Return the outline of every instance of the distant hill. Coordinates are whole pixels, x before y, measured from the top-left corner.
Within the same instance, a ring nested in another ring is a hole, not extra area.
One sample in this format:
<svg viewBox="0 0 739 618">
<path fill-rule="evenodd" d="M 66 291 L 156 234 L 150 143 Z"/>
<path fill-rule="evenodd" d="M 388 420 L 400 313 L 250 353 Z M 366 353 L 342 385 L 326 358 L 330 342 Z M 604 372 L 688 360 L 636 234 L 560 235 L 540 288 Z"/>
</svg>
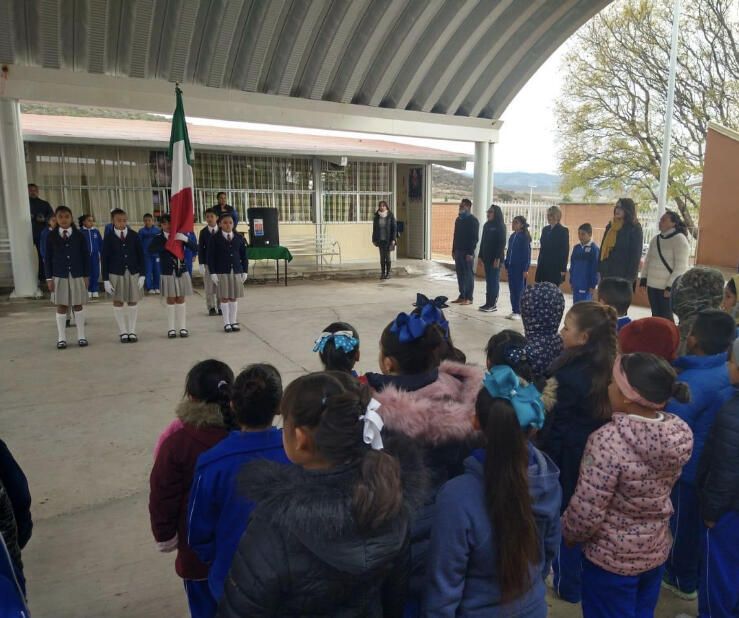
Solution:
<svg viewBox="0 0 739 618">
<path fill-rule="evenodd" d="M 495 173 L 494 180 L 494 189 L 496 198 L 505 201 L 524 198 L 529 199 L 529 185 L 535 185 L 534 192 L 534 197 L 556 198 L 560 196 L 559 186 L 561 178 L 557 175 L 538 173 L 514 172 L 510 173 Z M 459 171 L 439 166 L 434 164 L 432 179 L 432 199 L 438 201 L 455 201 L 472 195 L 473 185 L 472 175 L 465 171 Z"/>
</svg>

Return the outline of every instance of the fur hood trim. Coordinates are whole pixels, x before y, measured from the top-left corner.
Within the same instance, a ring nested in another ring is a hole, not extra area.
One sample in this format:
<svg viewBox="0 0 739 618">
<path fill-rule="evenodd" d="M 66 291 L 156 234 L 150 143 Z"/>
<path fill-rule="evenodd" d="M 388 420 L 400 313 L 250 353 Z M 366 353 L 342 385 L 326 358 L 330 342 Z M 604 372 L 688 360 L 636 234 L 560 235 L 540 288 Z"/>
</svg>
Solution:
<svg viewBox="0 0 739 618">
<path fill-rule="evenodd" d="M 215 403 L 207 403 L 199 401 L 193 401 L 188 399 L 181 402 L 176 409 L 176 415 L 183 424 L 188 424 L 197 427 L 209 426 L 212 427 L 226 427 L 221 408 L 219 404 Z"/>
<path fill-rule="evenodd" d="M 391 385 L 373 396 L 382 404 L 378 412 L 383 419 L 386 429 L 432 445 L 438 445 L 453 442 L 465 442 L 480 436 L 472 424 L 475 413 L 475 402 L 483 380 L 483 371 L 479 368 L 449 361 L 445 361 L 440 367 L 438 380 L 420 389 L 410 392 L 402 391 Z"/>
<path fill-rule="evenodd" d="M 555 377 L 551 377 L 545 382 L 541 391 L 541 398 L 547 413 L 551 412 L 557 402 L 557 395 L 558 383 Z"/>
</svg>

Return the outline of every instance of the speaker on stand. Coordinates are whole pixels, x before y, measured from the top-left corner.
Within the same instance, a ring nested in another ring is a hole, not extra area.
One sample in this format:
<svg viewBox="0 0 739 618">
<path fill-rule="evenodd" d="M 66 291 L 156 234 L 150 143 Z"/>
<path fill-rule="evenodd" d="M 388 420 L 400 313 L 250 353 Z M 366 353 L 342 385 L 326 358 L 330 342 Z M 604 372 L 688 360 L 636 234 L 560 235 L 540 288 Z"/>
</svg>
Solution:
<svg viewBox="0 0 739 618">
<path fill-rule="evenodd" d="M 259 247 L 268 247 L 279 246 L 279 238 L 278 209 L 270 207 L 254 207 L 247 210 L 247 214 L 249 225 L 249 242 L 250 246 Z"/>
</svg>

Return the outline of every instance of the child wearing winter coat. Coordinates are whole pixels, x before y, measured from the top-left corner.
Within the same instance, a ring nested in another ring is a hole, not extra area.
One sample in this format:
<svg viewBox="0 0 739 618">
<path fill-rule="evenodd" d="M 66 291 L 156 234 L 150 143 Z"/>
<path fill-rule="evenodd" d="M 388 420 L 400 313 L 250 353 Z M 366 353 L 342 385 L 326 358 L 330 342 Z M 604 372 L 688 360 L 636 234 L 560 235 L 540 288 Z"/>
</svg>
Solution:
<svg viewBox="0 0 739 618">
<path fill-rule="evenodd" d="M 670 492 L 691 452 L 693 442 L 691 430 L 679 417 L 663 411 L 670 397 L 683 401 L 689 400 L 689 388 L 677 380 L 676 373 L 665 360 L 653 355 L 638 353 L 617 358 L 613 370 L 613 379 L 608 388 L 608 396 L 613 415 L 611 421 L 590 436 L 584 454 L 577 488 L 562 518 L 562 534 L 568 544 L 583 543 L 582 606 L 584 618 L 611 616 L 627 617 L 652 616 L 659 597 L 661 579 L 671 540 L 668 521 L 672 511 Z"/>
<path fill-rule="evenodd" d="M 545 579 L 560 543 L 559 511 L 561 496 L 557 468 L 550 458 L 529 444 L 529 437 L 544 423 L 544 406 L 539 393 L 533 385 L 522 387 L 519 378 L 509 366 L 502 365 L 491 367 L 477 396 L 474 423 L 485 435 L 485 448 L 476 450 L 465 461 L 465 473 L 444 484 L 437 497 L 428 557 L 428 572 L 422 614 L 429 617 L 458 616 L 494 618 L 498 616 L 543 617 L 547 614 Z"/>
<path fill-rule="evenodd" d="M 198 457 L 228 436 L 229 390 L 233 380 L 233 371 L 221 361 L 210 359 L 196 364 L 187 375 L 185 390 L 186 399 L 178 405 L 176 421 L 169 426 L 160 442 L 150 477 L 150 490 L 149 507 L 152 531 L 158 549 L 163 552 L 177 551 L 175 571 L 183 579 L 192 618 L 214 616 L 216 606 L 208 586 L 208 566 L 200 560 L 189 544 L 187 522 L 189 496 Z"/>
<path fill-rule="evenodd" d="M 464 461 L 481 442 L 482 436 L 473 426 L 475 400 L 482 380 L 482 372 L 476 368 L 449 361 L 440 363 L 440 350 L 445 332 L 445 324 L 440 309 L 428 303 L 419 314 L 400 313 L 383 331 L 380 341 L 380 365 L 382 373 L 369 373 L 362 377 L 375 392 L 374 396 L 381 405 L 378 411 L 384 422 L 385 431 L 390 434 L 403 436 L 416 444 L 422 451 L 429 470 L 430 482 L 424 505 L 414 519 L 411 534 L 411 613 L 417 611 L 424 585 L 426 553 L 430 536 L 435 496 L 441 485 L 464 471 Z"/>
<path fill-rule="evenodd" d="M 695 485 L 697 465 L 718 410 L 731 397 L 732 391 L 727 364 L 727 353 L 734 340 L 734 322 L 728 314 L 717 309 L 706 309 L 698 313 L 686 342 L 688 355 L 678 357 L 673 366 L 680 372 L 680 379 L 690 387 L 691 397 L 689 402 L 670 401 L 666 409 L 686 422 L 693 432 L 694 438 L 693 455 L 685 466 L 672 494 L 672 500 L 675 511 L 670 523 L 674 541 L 666 566 L 664 587 L 680 598 L 691 600 L 696 598 L 700 578 L 699 569 L 701 524 L 698 498 Z"/>
<path fill-rule="evenodd" d="M 188 543 L 204 563 L 209 564 L 208 583 L 215 605 L 221 598 L 227 573 L 241 537 L 255 505 L 240 494 L 236 486 L 236 478 L 244 463 L 258 459 L 265 459 L 285 464 L 289 463 L 283 447 L 281 430 L 272 425 L 282 397 L 282 382 L 279 372 L 270 364 L 255 364 L 247 367 L 238 375 L 232 387 L 230 408 L 240 429 L 232 431 L 226 438 L 198 457 L 188 508 Z"/>
<path fill-rule="evenodd" d="M 526 286 L 526 280 L 531 260 L 531 237 L 525 217 L 518 215 L 512 220 L 512 233 L 509 238 L 504 264 L 507 274 L 512 311 L 507 317 L 514 320 L 521 319 L 520 301 L 522 292 Z"/>
<path fill-rule="evenodd" d="M 609 419 L 611 411 L 608 399 L 608 387 L 617 351 L 616 314 L 613 309 L 591 301 L 584 301 L 573 306 L 566 315 L 562 335 L 565 352 L 552 364 L 551 374 L 556 382 L 556 403 L 548 416 L 544 427 L 537 437 L 539 447 L 551 457 L 560 470 L 559 480 L 563 490 L 562 511 L 566 508 L 577 484 L 582 457 L 588 437 Z M 563 544 L 553 565 L 554 572 L 553 583 L 555 591 L 560 598 L 572 603 L 580 602 L 581 595 L 581 552 L 579 546 L 569 547 Z"/>
<path fill-rule="evenodd" d="M 357 330 L 349 324 L 344 322 L 334 322 L 325 327 L 314 343 L 313 352 L 317 352 L 326 371 L 342 371 L 358 377 L 354 367 L 360 358 L 359 337 Z"/>
<path fill-rule="evenodd" d="M 585 223 L 579 226 L 578 235 L 580 243 L 573 247 L 570 260 L 570 281 L 573 297 L 573 303 L 593 300 L 593 292 L 597 286 L 599 277 L 598 267 L 599 269 L 600 251 L 598 245 L 592 242 L 592 227 L 590 223 Z"/>
<path fill-rule="evenodd" d="M 257 504 L 231 564 L 218 614 L 222 618 L 273 616 L 356 616 L 396 618 L 402 615 L 408 571 L 408 533 L 411 514 L 420 500 L 417 474 L 420 464 L 417 458 L 408 466 L 383 448 L 382 423 L 366 387 L 347 390 L 336 377 L 324 372 L 300 376 L 286 388 L 280 409 L 283 416 L 283 440 L 286 453 L 294 467 L 266 461 L 247 463 L 238 479 L 247 498 Z"/>
<path fill-rule="evenodd" d="M 739 340 L 735 340 L 728 366 L 731 380 L 734 387 L 731 397 L 718 412 L 707 438 L 696 476 L 696 483 L 700 504 L 700 511 L 703 524 L 701 532 L 701 577 L 699 583 L 699 618 L 709 618 L 713 616 L 739 616 L 739 588 L 736 584 L 739 579 Z"/>
<path fill-rule="evenodd" d="M 559 333 L 560 325 L 564 311 L 565 303 L 564 295 L 557 286 L 549 282 L 543 282 L 526 287 L 521 296 L 521 316 L 527 341 L 526 356 L 536 378 L 545 375 L 550 365 L 561 353 L 563 349 L 562 337 Z"/>
</svg>

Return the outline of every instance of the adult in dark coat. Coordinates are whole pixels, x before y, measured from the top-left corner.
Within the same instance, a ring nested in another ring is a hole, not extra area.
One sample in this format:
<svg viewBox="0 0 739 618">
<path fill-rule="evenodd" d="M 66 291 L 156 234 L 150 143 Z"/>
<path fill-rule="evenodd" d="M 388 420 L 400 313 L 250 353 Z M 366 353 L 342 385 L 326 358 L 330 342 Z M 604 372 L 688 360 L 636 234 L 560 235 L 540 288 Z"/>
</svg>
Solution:
<svg viewBox="0 0 739 618">
<path fill-rule="evenodd" d="M 452 252 L 458 281 L 459 297 L 451 302 L 463 305 L 472 304 L 474 288 L 474 256 L 479 238 L 479 221 L 471 212 L 472 202 L 466 198 L 461 200 L 459 207 L 459 215 L 455 222 Z"/>
<path fill-rule="evenodd" d="M 217 203 L 213 207 L 218 217 L 219 217 L 227 213 L 231 215 L 234 223 L 233 227 L 235 230 L 239 222 L 239 218 L 235 208 L 227 204 L 227 195 L 224 191 L 217 194 Z"/>
<path fill-rule="evenodd" d="M 29 183 L 28 189 L 33 241 L 37 251 L 38 259 L 38 278 L 39 282 L 44 283 L 45 277 L 43 259 L 41 254 L 40 241 L 41 234 L 46 226 L 49 219 L 55 213 L 48 202 L 39 198 L 39 190 L 37 184 Z"/>
<path fill-rule="evenodd" d="M 484 268 L 486 280 L 486 302 L 479 309 L 486 312 L 496 311 L 499 292 L 500 267 L 504 257 L 506 245 L 506 228 L 501 208 L 493 203 L 487 211 L 487 220 L 483 226 L 478 257 Z"/>
<path fill-rule="evenodd" d="M 397 235 L 397 225 L 396 220 L 393 214 L 390 210 L 386 201 L 380 201 L 373 220 L 373 228 L 372 241 L 375 246 L 379 248 L 381 267 L 381 275 L 380 279 L 389 279 L 391 270 L 391 259 L 390 254 L 396 243 Z"/>
<path fill-rule="evenodd" d="M 535 283 L 550 282 L 558 286 L 565 280 L 569 255 L 569 229 L 561 225 L 562 212 L 558 206 L 551 206 L 547 212 L 547 218 L 548 224 L 541 232 L 539 255 L 537 259 L 537 268 L 535 276 Z"/>
<path fill-rule="evenodd" d="M 599 272 L 601 279 L 617 277 L 636 283 L 643 250 L 643 231 L 637 216 L 635 203 L 629 198 L 621 198 L 616 203 L 613 220 L 607 224 L 601 247 Z"/>
</svg>

